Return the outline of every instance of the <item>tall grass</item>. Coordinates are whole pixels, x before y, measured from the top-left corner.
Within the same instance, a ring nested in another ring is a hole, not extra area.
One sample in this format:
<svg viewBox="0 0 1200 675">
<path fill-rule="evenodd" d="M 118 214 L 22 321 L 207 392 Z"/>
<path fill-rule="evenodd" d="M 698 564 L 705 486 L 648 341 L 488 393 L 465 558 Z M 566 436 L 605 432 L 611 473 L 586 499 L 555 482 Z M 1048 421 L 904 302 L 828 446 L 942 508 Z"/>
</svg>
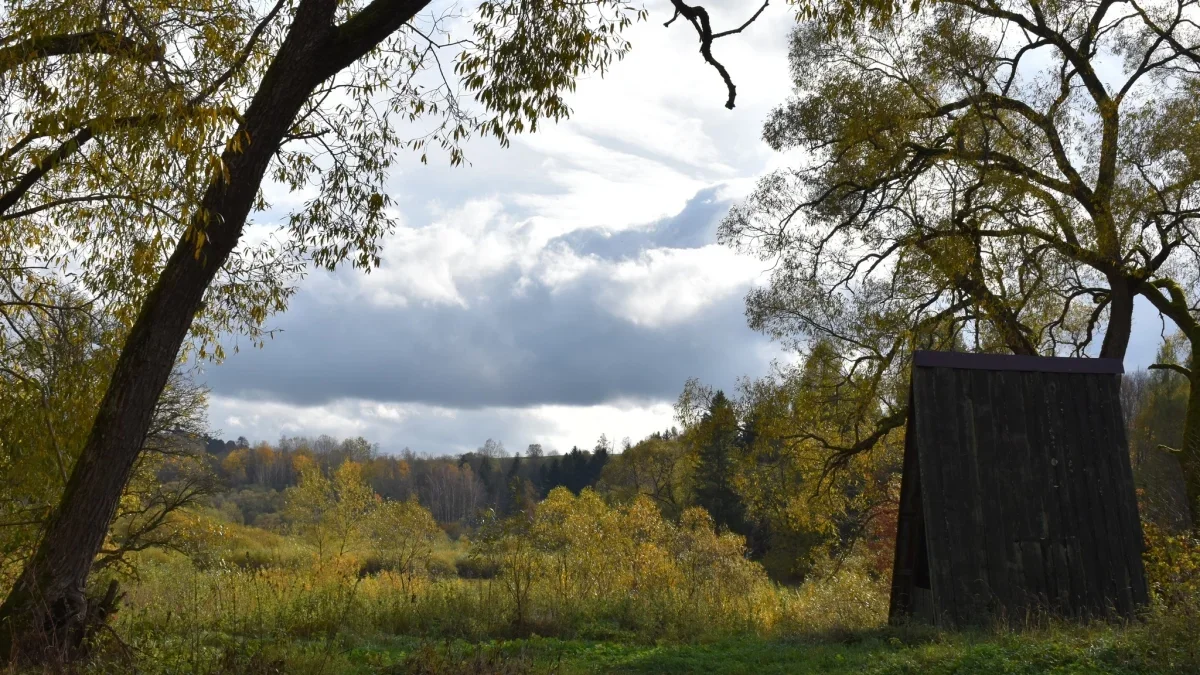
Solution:
<svg viewBox="0 0 1200 675">
<path fill-rule="evenodd" d="M 798 588 L 778 585 L 742 556 L 739 542 L 715 531 L 700 514 L 676 524 L 663 522 L 647 507 L 609 507 L 587 495 L 576 497 L 560 494 L 538 518 L 509 522 L 481 533 L 473 544 L 441 542 L 423 570 L 402 574 L 362 554 L 320 558 L 297 540 L 240 526 L 225 528 L 190 553 L 143 552 L 111 633 L 99 643 L 91 671 L 165 673 L 524 672 L 525 656 L 499 659 L 495 653 L 449 646 L 535 638 L 626 645 L 694 645 L 734 640 L 780 644 L 870 644 L 872 649 L 912 649 L 895 663 L 957 658 L 958 650 L 997 650 L 1004 658 L 1072 662 L 1074 650 L 1116 665 L 1101 672 L 1200 672 L 1200 603 L 1194 582 L 1200 577 L 1200 548 L 1193 540 L 1151 538 L 1147 561 L 1157 603 L 1134 625 L 1081 627 L 1054 623 L 996 628 L 969 638 L 919 628 L 887 629 L 888 586 L 865 559 L 852 556 L 838 565 L 816 565 L 816 574 Z M 410 640 L 401 661 L 362 670 L 374 645 L 395 643 L 397 639 Z M 455 567 L 470 571 L 476 578 L 456 577 Z M 421 670 L 430 663 L 443 663 L 444 670 Z M 920 644 L 933 641 L 945 647 L 934 650 Z M 994 646 L 976 648 L 978 639 Z"/>
<path fill-rule="evenodd" d="M 886 590 L 881 583 L 855 570 L 790 589 L 762 579 L 736 597 L 697 596 L 679 588 L 651 594 L 630 592 L 566 596 L 550 583 L 536 583 L 529 592 L 527 621 L 522 627 L 515 626 L 515 600 L 500 578 L 482 580 L 409 578 L 387 571 L 360 577 L 361 560 L 346 557 L 304 566 L 245 568 L 231 565 L 200 568 L 184 556 L 162 556 L 143 565 L 140 579 L 131 586 L 115 625 L 120 635 L 153 640 L 180 634 L 197 641 L 216 634 L 255 640 L 317 640 L 346 635 L 367 638 L 378 635 L 417 635 L 426 637 L 480 639 L 534 634 L 568 638 L 656 640 L 702 640 L 740 634 L 780 637 L 881 626 L 886 617 Z"/>
</svg>

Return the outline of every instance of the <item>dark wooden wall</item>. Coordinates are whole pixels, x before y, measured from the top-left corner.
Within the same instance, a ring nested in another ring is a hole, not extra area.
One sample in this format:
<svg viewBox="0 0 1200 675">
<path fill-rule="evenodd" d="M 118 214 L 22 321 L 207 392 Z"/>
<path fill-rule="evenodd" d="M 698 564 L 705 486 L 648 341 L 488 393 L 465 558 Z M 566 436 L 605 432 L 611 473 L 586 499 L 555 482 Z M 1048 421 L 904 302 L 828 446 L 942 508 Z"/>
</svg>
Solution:
<svg viewBox="0 0 1200 675">
<path fill-rule="evenodd" d="M 1142 537 L 1119 398 L 1120 366 L 1093 359 L 1051 359 L 918 353 L 913 372 L 892 604 L 892 619 L 932 612 L 937 622 L 958 625 L 1003 618 L 1018 624 L 1033 612 L 1075 617 L 1130 615 L 1148 599 L 1142 559 Z"/>
</svg>

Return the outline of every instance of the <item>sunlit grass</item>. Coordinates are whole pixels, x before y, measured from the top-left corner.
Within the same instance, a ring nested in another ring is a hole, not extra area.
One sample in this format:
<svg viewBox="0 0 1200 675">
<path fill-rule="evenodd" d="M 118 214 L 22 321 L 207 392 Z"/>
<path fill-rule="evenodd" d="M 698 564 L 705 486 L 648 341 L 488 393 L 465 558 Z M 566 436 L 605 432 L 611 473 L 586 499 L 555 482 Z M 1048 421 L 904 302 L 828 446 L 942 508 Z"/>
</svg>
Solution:
<svg viewBox="0 0 1200 675">
<path fill-rule="evenodd" d="M 669 588 L 639 595 L 626 590 L 564 595 L 544 578 L 531 589 L 527 621 L 516 624 L 512 597 L 500 579 L 462 579 L 453 575 L 454 565 L 469 554 L 466 541 L 439 543 L 429 575 L 404 576 L 388 570 L 374 571 L 354 554 L 321 560 L 297 540 L 238 525 L 220 533 L 202 556 L 151 550 L 138 559 L 139 577 L 126 581 L 127 594 L 111 635 L 101 640 L 89 672 L 196 673 L 595 673 L 858 673 L 923 675 L 985 673 L 1200 673 L 1200 601 L 1177 597 L 1169 610 L 1159 605 L 1131 625 L 1050 623 L 951 633 L 924 626 L 888 627 L 886 583 L 854 561 L 828 568 L 798 587 L 781 586 L 760 577 L 733 598 Z"/>
</svg>

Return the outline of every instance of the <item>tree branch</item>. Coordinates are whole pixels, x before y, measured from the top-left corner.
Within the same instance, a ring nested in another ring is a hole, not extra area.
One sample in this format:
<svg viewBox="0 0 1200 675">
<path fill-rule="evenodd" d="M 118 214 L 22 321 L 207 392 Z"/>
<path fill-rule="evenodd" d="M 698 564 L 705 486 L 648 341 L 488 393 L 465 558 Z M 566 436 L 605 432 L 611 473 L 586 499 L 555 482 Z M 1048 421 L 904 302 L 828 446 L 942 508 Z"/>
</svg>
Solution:
<svg viewBox="0 0 1200 675">
<path fill-rule="evenodd" d="M 690 21 L 696 30 L 701 42 L 700 51 L 706 62 L 715 68 L 726 85 L 728 93 L 726 108 L 731 109 L 735 108 L 736 88 L 727 69 L 713 56 L 711 48 L 714 39 L 740 33 L 757 20 L 768 6 L 769 0 L 765 1 L 755 14 L 751 18 L 738 28 L 713 34 L 709 16 L 705 7 L 688 5 L 684 0 L 671 0 L 675 10 L 673 17 L 664 25 L 669 27 L 678 17 L 682 16 Z"/>
<path fill-rule="evenodd" d="M 99 30 L 87 32 L 33 37 L 0 50 L 0 74 L 26 63 L 55 56 L 78 54 L 102 54 L 125 57 L 137 62 L 152 63 L 164 59 L 164 48 L 160 45 L 146 45 L 108 30 Z"/>
<path fill-rule="evenodd" d="M 347 67 L 356 61 L 405 24 L 412 20 L 416 14 L 430 4 L 431 0 L 373 0 L 370 4 L 336 27 L 335 36 L 327 51 L 328 57 L 326 69 L 327 77 Z"/>
<path fill-rule="evenodd" d="M 1166 363 L 1156 363 L 1158 364 L 1153 364 L 1148 367 L 1149 370 L 1167 370 L 1179 373 L 1190 380 L 1191 378 L 1191 370 L 1188 368 L 1178 364 Z"/>
<path fill-rule="evenodd" d="M 53 152 L 35 163 L 34 167 L 18 180 L 10 190 L 0 196 L 0 215 L 2 215 L 22 198 L 41 178 L 64 160 L 74 154 L 93 137 L 93 129 L 89 126 L 83 128 L 72 137 L 63 143 Z"/>
</svg>

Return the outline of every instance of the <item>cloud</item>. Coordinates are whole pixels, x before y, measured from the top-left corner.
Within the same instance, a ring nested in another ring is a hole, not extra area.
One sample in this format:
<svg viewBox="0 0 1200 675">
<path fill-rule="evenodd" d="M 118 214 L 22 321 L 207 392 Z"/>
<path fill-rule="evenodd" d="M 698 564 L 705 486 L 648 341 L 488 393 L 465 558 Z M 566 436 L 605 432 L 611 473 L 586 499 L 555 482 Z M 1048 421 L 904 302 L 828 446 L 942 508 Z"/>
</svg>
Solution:
<svg viewBox="0 0 1200 675">
<path fill-rule="evenodd" d="M 520 443 L 591 444 L 599 434 L 637 437 L 670 424 L 670 403 L 691 375 L 728 389 L 738 376 L 762 374 L 778 350 L 745 326 L 742 296 L 761 277 L 763 265 L 715 244 L 716 223 L 775 158 L 759 138 L 761 121 L 770 107 L 780 103 L 790 84 L 785 55 L 789 8 L 772 6 L 747 33 L 720 41 L 715 50 L 739 84 L 738 109 L 728 112 L 721 78 L 697 55 L 694 31 L 685 23 L 663 28 L 671 5 L 653 0 L 651 20 L 632 27 L 633 53 L 601 78 L 588 78 L 571 94 L 572 119 L 514 139 L 503 151 L 487 138 L 467 143 L 467 168 L 449 168 L 433 154 L 427 167 L 412 157 L 398 161 L 387 188 L 398 208 L 399 227 L 384 241 L 382 267 L 371 272 L 313 273 L 273 325 L 282 330 L 264 349 L 239 352 L 204 374 L 214 393 L 211 418 L 226 434 L 271 439 L 282 433 L 362 434 L 395 450 L 406 444 L 423 451 L 450 452 L 476 446 L 489 436 Z M 708 7 L 718 27 L 739 25 L 753 9 L 731 0 L 714 0 Z M 266 190 L 279 205 L 301 198 Z M 269 213 L 255 215 L 259 223 L 276 220 Z"/>
<path fill-rule="evenodd" d="M 477 448 L 488 438 L 499 440 L 512 452 L 523 451 L 530 443 L 541 443 L 545 450 L 565 452 L 573 446 L 590 448 L 602 433 L 615 442 L 624 437 L 636 439 L 673 425 L 673 411 L 668 403 L 642 404 L 620 401 L 596 406 L 536 406 L 525 408 L 496 407 L 465 410 L 417 404 L 387 404 L 357 399 L 343 399 L 319 405 L 293 406 L 271 401 L 243 400 L 235 397 L 213 396 L 210 418 L 224 436 L 274 440 L 280 436 L 328 434 L 340 438 L 361 436 L 381 442 L 381 451 L 395 453 L 407 447 L 419 453 L 437 454 L 457 454 Z"/>
<path fill-rule="evenodd" d="M 493 406 L 594 405 L 620 399 L 660 400 L 672 398 L 687 377 L 696 376 L 729 387 L 737 376 L 765 371 L 764 339 L 745 328 L 741 293 L 732 285 L 711 301 L 694 291 L 677 299 L 665 292 L 639 300 L 638 287 L 654 276 L 634 277 L 614 286 L 594 272 L 554 289 L 538 283 L 518 291 L 519 272 L 490 278 L 497 291 L 486 299 L 474 299 L 468 308 L 444 304 L 398 307 L 347 302 L 338 304 L 321 302 L 303 291 L 280 322 L 283 332 L 263 349 L 233 355 L 226 364 L 209 369 L 208 383 L 221 394 L 301 405 L 321 404 L 344 397 L 467 408 Z"/>
</svg>

